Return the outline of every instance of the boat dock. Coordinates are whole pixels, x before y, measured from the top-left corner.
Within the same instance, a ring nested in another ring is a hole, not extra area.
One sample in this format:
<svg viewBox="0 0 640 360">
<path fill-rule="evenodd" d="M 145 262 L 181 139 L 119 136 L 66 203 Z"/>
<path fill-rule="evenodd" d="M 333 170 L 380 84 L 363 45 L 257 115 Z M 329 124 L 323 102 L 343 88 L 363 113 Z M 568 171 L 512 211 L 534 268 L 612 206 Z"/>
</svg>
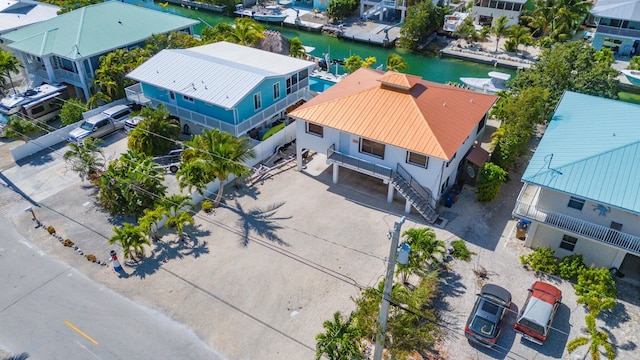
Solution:
<svg viewBox="0 0 640 360">
<path fill-rule="evenodd" d="M 455 42 L 451 42 L 448 46 L 440 51 L 441 55 L 488 64 L 509 68 L 518 69 L 522 69 L 529 68 L 534 62 L 534 60 L 510 55 L 504 52 L 500 53 L 496 53 L 492 51 L 488 51 L 480 46 L 462 46 Z"/>
<path fill-rule="evenodd" d="M 192 9 L 198 10 L 203 9 L 221 13 L 225 10 L 226 6 L 222 5 L 216 5 L 208 3 L 204 3 L 196 1 L 186 0 L 166 0 L 166 2 L 175 4 Z M 159 4 L 162 6 L 162 3 Z"/>
</svg>

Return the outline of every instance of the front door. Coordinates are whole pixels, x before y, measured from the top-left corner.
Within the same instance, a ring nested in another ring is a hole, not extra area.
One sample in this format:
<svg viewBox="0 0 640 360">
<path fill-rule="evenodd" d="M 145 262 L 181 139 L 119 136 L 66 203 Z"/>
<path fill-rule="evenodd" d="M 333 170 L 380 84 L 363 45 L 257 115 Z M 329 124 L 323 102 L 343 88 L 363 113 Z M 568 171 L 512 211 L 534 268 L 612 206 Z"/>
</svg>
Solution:
<svg viewBox="0 0 640 360">
<path fill-rule="evenodd" d="M 350 145 L 351 137 L 349 133 L 341 132 L 340 133 L 338 151 L 344 154 L 349 154 L 349 149 Z"/>
</svg>

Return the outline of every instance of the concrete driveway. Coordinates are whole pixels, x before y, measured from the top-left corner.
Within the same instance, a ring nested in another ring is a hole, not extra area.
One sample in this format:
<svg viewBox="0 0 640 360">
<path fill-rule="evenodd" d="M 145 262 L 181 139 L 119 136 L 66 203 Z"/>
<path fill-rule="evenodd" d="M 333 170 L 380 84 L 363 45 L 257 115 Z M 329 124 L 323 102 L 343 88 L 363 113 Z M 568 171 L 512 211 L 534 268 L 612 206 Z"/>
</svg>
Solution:
<svg viewBox="0 0 640 360">
<path fill-rule="evenodd" d="M 231 185 L 226 187 L 225 205 L 209 215 L 198 213 L 195 226 L 186 228 L 193 241 L 182 243 L 167 229 L 160 243 L 154 244 L 141 266 L 126 266 L 119 275 L 110 268 L 90 263 L 71 249 L 63 247 L 43 230 L 34 228 L 31 217 L 22 210 L 28 203 L 20 198 L 4 208 L 22 233 L 46 252 L 63 260 L 95 280 L 138 302 L 160 310 L 191 328 L 205 342 L 229 359 L 310 359 L 314 357 L 315 335 L 322 331 L 322 322 L 329 319 L 336 310 L 346 313 L 354 309 L 352 298 L 358 295 L 360 288 L 376 285 L 383 276 L 390 243 L 386 236 L 396 219 L 403 215 L 403 202 L 400 198 L 391 204 L 386 203 L 386 185 L 347 171 L 341 171 L 341 183 L 331 184 L 331 172 L 321 155 L 315 155 L 303 173 L 287 167 L 251 187 L 236 189 Z M 569 358 L 564 349 L 567 341 L 577 336 L 584 325 L 584 310 L 576 304 L 570 284 L 550 279 L 564 291 L 563 304 L 554 323 L 555 332 L 543 347 L 524 342 L 511 329 L 517 312 L 524 302 L 527 288 L 536 278 L 519 264 L 517 256 L 527 251 L 512 235 L 515 223 L 509 216 L 520 187 L 518 179 L 512 177 L 496 200 L 484 205 L 476 202 L 471 188 L 465 187 L 457 203 L 440 211 L 449 221 L 445 229 L 435 229 L 438 238 L 448 241 L 464 239 L 477 254 L 470 263 L 455 261 L 443 280 L 443 298 L 440 303 L 449 335 L 442 349 L 452 359 L 477 358 Z M 36 209 L 40 221 L 55 227 L 63 237 L 72 239 L 86 253 L 92 252 L 103 260 L 112 247 L 106 244 L 113 225 L 124 220 L 108 216 L 95 206 L 92 188 L 80 182 L 75 174 L 62 172 L 62 167 L 35 165 L 8 170 L 5 175 L 41 206 Z M 482 281 L 499 284 L 510 290 L 515 301 L 496 351 L 470 346 L 463 335 L 464 324 L 481 284 L 472 271 L 487 269 L 488 278 Z M 635 302 L 624 302 L 606 323 L 619 350 L 619 359 L 633 359 L 639 310 L 636 295 Z M 411 214 L 402 229 L 426 226 L 417 214 Z M 0 187 L 0 197 L 7 191 Z"/>
</svg>

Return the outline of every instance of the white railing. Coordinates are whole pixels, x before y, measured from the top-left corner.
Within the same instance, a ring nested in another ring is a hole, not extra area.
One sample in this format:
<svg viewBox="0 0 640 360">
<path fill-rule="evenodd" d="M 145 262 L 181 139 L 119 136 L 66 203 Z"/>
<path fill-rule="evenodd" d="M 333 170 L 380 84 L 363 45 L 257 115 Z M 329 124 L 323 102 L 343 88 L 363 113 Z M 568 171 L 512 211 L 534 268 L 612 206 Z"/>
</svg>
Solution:
<svg viewBox="0 0 640 360">
<path fill-rule="evenodd" d="M 640 256 L 640 237 L 635 236 L 609 228 L 553 211 L 537 207 L 533 204 L 517 200 L 513 213 L 515 216 L 524 218 L 541 223 L 607 244 L 621 248 L 634 253 Z"/>
<path fill-rule="evenodd" d="M 332 144 L 327 150 L 327 161 L 331 163 L 337 163 L 344 167 L 350 168 L 357 171 L 378 177 L 389 180 L 393 177 L 393 172 L 390 168 L 367 161 L 351 155 L 345 154 L 335 150 L 335 144 Z"/>
<path fill-rule="evenodd" d="M 625 37 L 640 38 L 640 30 L 617 27 L 604 25 L 598 25 L 596 32 L 599 33 L 615 35 L 626 36 Z"/>
<path fill-rule="evenodd" d="M 127 100 L 131 101 L 140 105 L 144 105 L 149 104 L 151 100 L 144 95 L 140 82 L 126 88 L 125 89 L 125 93 Z"/>
<path fill-rule="evenodd" d="M 69 71 L 61 69 L 55 69 L 54 71 L 54 75 L 57 81 L 63 80 L 69 82 L 73 82 L 77 84 L 81 84 L 81 82 L 79 74 Z"/>
</svg>

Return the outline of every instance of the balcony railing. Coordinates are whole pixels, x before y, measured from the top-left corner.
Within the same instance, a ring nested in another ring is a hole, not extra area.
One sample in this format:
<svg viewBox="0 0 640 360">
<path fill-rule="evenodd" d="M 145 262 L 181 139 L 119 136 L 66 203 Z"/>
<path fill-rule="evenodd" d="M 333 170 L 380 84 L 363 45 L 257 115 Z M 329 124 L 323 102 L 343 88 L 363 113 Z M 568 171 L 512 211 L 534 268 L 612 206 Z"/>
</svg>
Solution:
<svg viewBox="0 0 640 360">
<path fill-rule="evenodd" d="M 62 81 L 74 83 L 77 85 L 81 84 L 81 82 L 79 74 L 69 71 L 62 69 L 54 69 L 54 75 L 56 79 L 54 80 L 58 81 Z"/>
<path fill-rule="evenodd" d="M 591 239 L 607 244 L 624 249 L 637 255 L 640 255 L 640 238 L 632 235 L 576 218 L 549 210 L 537 207 L 533 204 L 524 202 L 517 200 L 513 213 L 516 216 L 526 218 L 538 222 Z"/>
<path fill-rule="evenodd" d="M 616 35 L 634 38 L 640 38 L 640 30 L 636 29 L 631 29 L 612 26 L 602 25 L 598 25 L 596 32 L 606 34 Z"/>
<path fill-rule="evenodd" d="M 349 155 L 339 152 L 335 150 L 335 143 L 327 150 L 327 158 L 329 162 L 336 163 L 348 168 L 361 172 L 385 179 L 390 180 L 393 175 L 392 169 Z"/>
<path fill-rule="evenodd" d="M 161 104 L 165 106 L 171 115 L 199 124 L 207 128 L 216 128 L 231 134 L 238 136 L 244 134 L 249 130 L 258 126 L 270 119 L 276 114 L 297 102 L 301 99 L 306 99 L 308 94 L 307 88 L 301 85 L 298 90 L 288 95 L 282 100 L 251 117 L 242 121 L 239 125 L 235 125 L 186 109 L 178 107 L 174 104 L 152 98 L 148 98 L 144 95 L 140 82 L 125 89 L 126 98 L 141 105 L 146 105 L 151 104 L 154 108 Z"/>
</svg>

